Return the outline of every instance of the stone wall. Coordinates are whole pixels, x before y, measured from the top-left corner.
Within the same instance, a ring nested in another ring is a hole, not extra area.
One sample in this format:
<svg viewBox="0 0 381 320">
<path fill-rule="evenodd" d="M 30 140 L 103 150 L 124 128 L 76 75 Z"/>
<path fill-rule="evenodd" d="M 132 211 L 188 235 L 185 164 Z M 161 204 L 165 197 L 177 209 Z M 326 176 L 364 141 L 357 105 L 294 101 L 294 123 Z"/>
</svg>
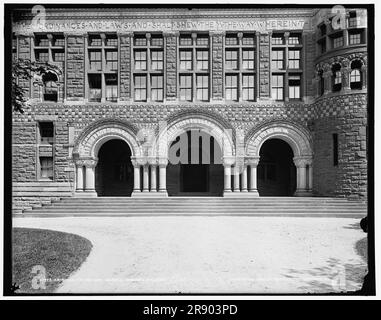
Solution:
<svg viewBox="0 0 381 320">
<path fill-rule="evenodd" d="M 366 198 L 367 186 L 367 119 L 367 103 L 366 94 L 350 94 L 348 95 L 339 95 L 328 98 L 322 98 L 315 104 L 316 118 L 314 121 L 314 175 L 313 184 L 314 190 L 317 195 L 354 197 Z M 333 166 L 333 133 L 338 134 L 338 166 Z"/>
<path fill-rule="evenodd" d="M 85 85 L 85 49 L 84 45 L 85 37 L 82 35 L 67 35 L 67 63 L 66 61 L 67 69 L 66 92 L 66 97 L 67 101 L 76 101 L 84 99 Z"/>
<path fill-rule="evenodd" d="M 120 51 L 119 55 L 120 57 L 120 61 L 124 61 L 120 65 L 120 88 L 119 101 L 129 101 L 131 97 L 131 81 L 130 77 L 131 71 L 131 39 L 132 35 L 128 34 L 120 34 Z"/>
<path fill-rule="evenodd" d="M 259 35 L 259 46 L 260 44 L 259 53 L 259 77 L 260 81 L 259 86 L 259 94 L 261 98 L 270 98 L 270 64 L 271 60 L 270 51 L 270 35 L 266 33 Z"/>
<path fill-rule="evenodd" d="M 211 85 L 212 85 L 211 96 L 212 100 L 223 100 L 223 54 L 224 56 L 223 47 L 223 34 L 218 34 L 214 33 L 216 34 L 212 34 L 211 56 L 212 60 L 212 70 L 211 74 L 212 78 Z"/>
<path fill-rule="evenodd" d="M 165 93 L 166 91 L 166 100 L 171 101 L 176 100 L 177 94 L 177 33 L 167 33 L 163 36 L 165 36 L 165 49 L 166 53 L 165 60 L 165 70 L 166 88 Z"/>
</svg>

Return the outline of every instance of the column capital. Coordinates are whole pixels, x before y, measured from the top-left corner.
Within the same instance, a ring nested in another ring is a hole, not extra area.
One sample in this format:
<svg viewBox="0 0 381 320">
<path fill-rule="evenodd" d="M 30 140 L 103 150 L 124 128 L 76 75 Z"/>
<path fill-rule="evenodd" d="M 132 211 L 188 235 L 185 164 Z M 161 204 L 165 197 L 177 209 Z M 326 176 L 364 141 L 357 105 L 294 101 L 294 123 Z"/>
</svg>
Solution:
<svg viewBox="0 0 381 320">
<path fill-rule="evenodd" d="M 85 166 L 85 160 L 79 159 L 81 160 L 76 160 L 74 161 L 76 166 L 78 167 L 82 167 Z"/>
<path fill-rule="evenodd" d="M 168 159 L 166 158 L 158 158 L 157 160 L 157 164 L 161 167 L 166 167 L 168 164 Z"/>
<path fill-rule="evenodd" d="M 308 165 L 312 164 L 312 157 L 301 156 L 297 156 L 293 158 L 295 166 L 298 167 L 306 167 Z"/>
<path fill-rule="evenodd" d="M 147 157 L 147 161 L 149 165 L 156 166 L 158 163 L 158 159 L 155 157 Z"/>
<path fill-rule="evenodd" d="M 87 160 L 83 160 L 83 165 L 87 168 L 95 168 L 98 162 L 98 159 L 85 159 Z"/>
<path fill-rule="evenodd" d="M 166 31 L 164 32 L 163 33 L 163 37 L 171 37 L 175 36 L 177 37 L 181 34 L 180 33 L 179 31 Z"/>
<path fill-rule="evenodd" d="M 131 161 L 134 167 L 144 165 L 147 163 L 147 158 L 145 157 L 131 157 Z"/>
<path fill-rule="evenodd" d="M 244 160 L 246 161 L 248 165 L 255 166 L 257 166 L 259 162 L 260 158 L 261 157 L 248 157 Z"/>
<path fill-rule="evenodd" d="M 224 156 L 223 159 L 223 165 L 226 166 L 230 166 L 234 165 L 236 161 L 236 157 L 234 156 Z"/>
</svg>

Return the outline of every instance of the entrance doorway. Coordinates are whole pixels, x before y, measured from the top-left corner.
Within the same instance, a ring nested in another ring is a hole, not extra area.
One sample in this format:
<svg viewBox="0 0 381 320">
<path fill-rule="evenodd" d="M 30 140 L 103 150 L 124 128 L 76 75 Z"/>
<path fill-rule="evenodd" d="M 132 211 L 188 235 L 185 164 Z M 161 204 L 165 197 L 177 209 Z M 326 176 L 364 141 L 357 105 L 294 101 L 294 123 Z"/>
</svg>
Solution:
<svg viewBox="0 0 381 320">
<path fill-rule="evenodd" d="M 257 183 L 258 191 L 260 196 L 291 196 L 294 194 L 296 187 L 296 169 L 293 160 L 294 155 L 292 150 L 288 143 L 280 139 L 270 139 L 264 142 L 260 150 L 260 160 L 257 169 Z"/>
<path fill-rule="evenodd" d="M 130 196 L 133 189 L 133 167 L 131 161 L 131 151 L 127 143 L 121 140 L 115 139 L 107 142 L 102 145 L 98 153 L 98 163 L 95 171 L 96 177 L 95 175 L 96 182 L 95 186 L 98 196 Z"/>
<path fill-rule="evenodd" d="M 168 194 L 172 196 L 222 196 L 223 192 L 224 172 L 222 162 L 222 152 L 220 147 L 213 137 L 207 133 L 200 130 L 196 129 L 194 130 L 189 130 L 179 135 L 171 144 L 169 152 L 169 162 L 167 168 L 167 186 Z"/>
</svg>

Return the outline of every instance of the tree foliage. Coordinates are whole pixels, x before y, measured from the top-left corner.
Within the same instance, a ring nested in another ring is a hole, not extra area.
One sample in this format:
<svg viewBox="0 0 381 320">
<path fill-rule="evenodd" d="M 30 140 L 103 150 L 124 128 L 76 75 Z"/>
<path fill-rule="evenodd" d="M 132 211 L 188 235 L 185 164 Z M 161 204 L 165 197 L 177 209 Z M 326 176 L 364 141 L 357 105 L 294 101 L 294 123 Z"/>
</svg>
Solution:
<svg viewBox="0 0 381 320">
<path fill-rule="evenodd" d="M 21 113 L 25 112 L 23 111 L 24 107 L 28 99 L 26 97 L 26 88 L 22 87 L 20 83 L 27 81 L 36 76 L 41 77 L 45 74 L 52 72 L 56 73 L 57 75 L 61 75 L 61 70 L 58 66 L 45 62 L 34 62 L 28 59 L 17 59 L 13 61 L 12 70 L 12 101 L 13 111 Z"/>
</svg>

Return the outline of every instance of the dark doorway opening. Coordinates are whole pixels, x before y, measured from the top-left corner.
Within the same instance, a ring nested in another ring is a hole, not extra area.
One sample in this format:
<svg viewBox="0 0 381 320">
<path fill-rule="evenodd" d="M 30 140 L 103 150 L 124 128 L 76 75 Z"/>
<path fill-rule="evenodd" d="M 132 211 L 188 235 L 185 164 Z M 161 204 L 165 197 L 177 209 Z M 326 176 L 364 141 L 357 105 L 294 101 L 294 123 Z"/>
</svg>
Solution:
<svg viewBox="0 0 381 320">
<path fill-rule="evenodd" d="M 99 196 L 130 196 L 133 189 L 133 167 L 131 161 L 131 150 L 125 141 L 115 139 L 107 142 L 102 145 L 98 153 L 98 162 L 95 173 L 96 173 L 96 191 Z"/>
<path fill-rule="evenodd" d="M 257 176 L 258 178 L 257 183 L 258 191 L 260 196 L 291 196 L 294 194 L 296 187 L 296 169 L 293 160 L 294 155 L 292 150 L 288 143 L 280 139 L 270 139 L 265 141 L 260 150 L 260 160 L 258 166 Z"/>
<path fill-rule="evenodd" d="M 185 132 L 179 135 L 172 143 L 170 147 L 169 163 L 167 169 L 167 186 L 168 194 L 172 196 L 221 196 L 223 192 L 223 186 L 224 172 L 222 162 L 222 152 L 218 144 L 212 136 L 198 129 L 194 129 Z"/>
</svg>

